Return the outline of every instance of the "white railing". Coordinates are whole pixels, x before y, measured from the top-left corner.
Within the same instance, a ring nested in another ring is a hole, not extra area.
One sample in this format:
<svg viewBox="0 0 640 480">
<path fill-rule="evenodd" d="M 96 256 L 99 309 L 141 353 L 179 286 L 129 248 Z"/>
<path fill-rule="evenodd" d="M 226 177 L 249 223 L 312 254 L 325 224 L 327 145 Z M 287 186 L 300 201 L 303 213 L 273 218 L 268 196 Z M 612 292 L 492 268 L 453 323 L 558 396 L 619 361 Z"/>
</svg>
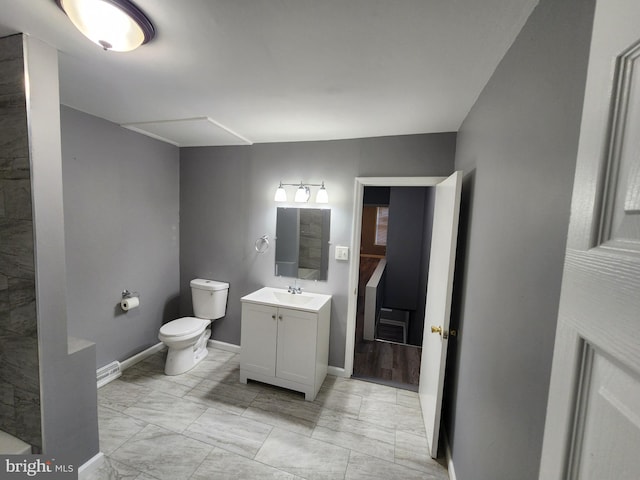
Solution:
<svg viewBox="0 0 640 480">
<path fill-rule="evenodd" d="M 363 336 L 365 340 L 375 340 L 375 329 L 376 323 L 384 297 L 385 272 L 386 264 L 386 259 L 382 258 L 380 261 L 366 286 L 365 293 L 364 325 Z"/>
</svg>

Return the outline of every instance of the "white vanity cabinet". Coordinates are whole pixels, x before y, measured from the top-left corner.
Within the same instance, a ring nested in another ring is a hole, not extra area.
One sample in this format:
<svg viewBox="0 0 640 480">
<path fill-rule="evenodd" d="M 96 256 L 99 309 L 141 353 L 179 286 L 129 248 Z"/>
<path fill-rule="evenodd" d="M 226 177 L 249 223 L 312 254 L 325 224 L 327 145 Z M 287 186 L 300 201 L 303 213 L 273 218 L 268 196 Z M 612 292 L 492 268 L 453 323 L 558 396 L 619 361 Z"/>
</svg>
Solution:
<svg viewBox="0 0 640 480">
<path fill-rule="evenodd" d="M 242 298 L 240 381 L 244 383 L 251 379 L 306 393 L 305 399 L 314 400 L 326 376 L 328 363 L 329 330 L 331 297 L 327 295 L 302 293 L 308 297 L 290 295 L 286 290 L 269 288 L 260 290 Z M 284 296 L 280 298 L 270 295 L 274 291 L 281 292 L 292 297 Z"/>
</svg>

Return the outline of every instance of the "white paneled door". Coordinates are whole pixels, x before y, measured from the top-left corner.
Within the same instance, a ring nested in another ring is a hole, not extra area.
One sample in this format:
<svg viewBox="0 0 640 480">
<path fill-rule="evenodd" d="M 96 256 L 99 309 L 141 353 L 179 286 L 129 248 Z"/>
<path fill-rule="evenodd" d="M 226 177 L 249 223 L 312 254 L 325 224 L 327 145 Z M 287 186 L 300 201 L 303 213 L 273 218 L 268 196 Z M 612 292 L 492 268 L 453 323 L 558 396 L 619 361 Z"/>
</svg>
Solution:
<svg viewBox="0 0 640 480">
<path fill-rule="evenodd" d="M 461 196 L 462 172 L 458 171 L 437 185 L 436 188 L 428 281 L 419 387 L 419 394 L 431 457 L 437 459 L 441 411 L 447 348 L 450 333 L 449 329 L 454 271 Z"/>
<path fill-rule="evenodd" d="M 598 0 L 596 5 L 568 239 L 539 480 L 579 479 L 584 480 L 637 480 L 640 476 L 640 0 Z"/>
</svg>

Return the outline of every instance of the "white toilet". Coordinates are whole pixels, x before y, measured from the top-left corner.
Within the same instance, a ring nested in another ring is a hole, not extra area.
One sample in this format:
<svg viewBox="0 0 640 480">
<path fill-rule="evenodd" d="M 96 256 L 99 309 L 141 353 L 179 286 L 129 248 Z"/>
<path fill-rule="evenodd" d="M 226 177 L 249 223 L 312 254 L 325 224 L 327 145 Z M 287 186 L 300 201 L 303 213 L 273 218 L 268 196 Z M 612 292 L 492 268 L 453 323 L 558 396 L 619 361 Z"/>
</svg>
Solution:
<svg viewBox="0 0 640 480">
<path fill-rule="evenodd" d="M 225 316 L 229 284 L 222 282 L 204 279 L 195 279 L 190 282 L 192 294 L 192 302 L 195 317 L 183 317 L 169 322 L 161 327 L 158 337 L 168 348 L 168 352 L 165 367 L 165 375 L 178 375 L 186 372 L 194 367 L 208 355 L 207 342 L 211 335 L 209 327 L 211 321 Z"/>
</svg>

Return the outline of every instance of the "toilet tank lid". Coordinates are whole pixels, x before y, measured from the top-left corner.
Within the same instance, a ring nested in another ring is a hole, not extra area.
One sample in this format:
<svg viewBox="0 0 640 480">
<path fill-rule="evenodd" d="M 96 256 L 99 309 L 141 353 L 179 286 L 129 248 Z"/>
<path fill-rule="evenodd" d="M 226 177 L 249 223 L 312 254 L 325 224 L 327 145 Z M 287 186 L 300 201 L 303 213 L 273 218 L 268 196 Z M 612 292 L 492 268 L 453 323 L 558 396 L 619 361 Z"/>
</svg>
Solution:
<svg viewBox="0 0 640 480">
<path fill-rule="evenodd" d="M 193 288 L 204 290 L 224 290 L 229 288 L 229 283 L 212 280 L 204 279 L 192 279 L 189 285 Z"/>
</svg>

